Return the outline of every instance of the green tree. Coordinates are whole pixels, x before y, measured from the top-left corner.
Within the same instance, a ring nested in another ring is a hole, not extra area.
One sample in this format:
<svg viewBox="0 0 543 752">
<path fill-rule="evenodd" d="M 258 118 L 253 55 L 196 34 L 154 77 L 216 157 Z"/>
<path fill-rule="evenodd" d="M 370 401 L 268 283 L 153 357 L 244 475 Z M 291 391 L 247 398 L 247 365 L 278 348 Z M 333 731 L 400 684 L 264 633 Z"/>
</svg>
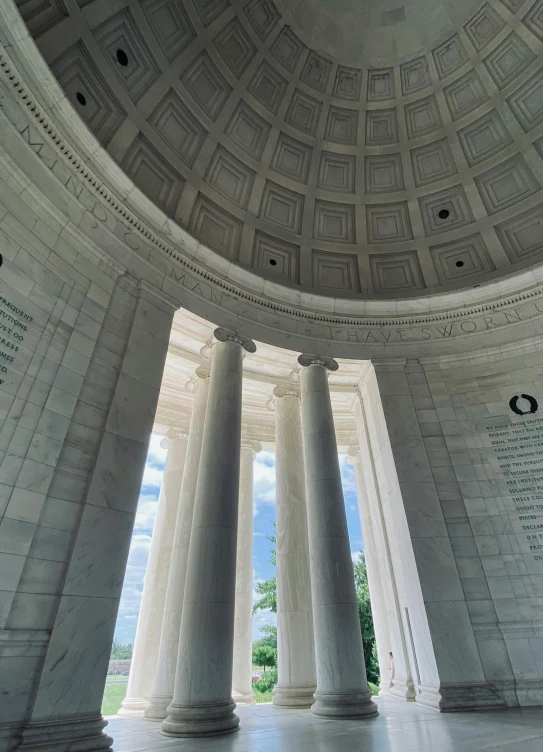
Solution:
<svg viewBox="0 0 543 752">
<path fill-rule="evenodd" d="M 365 554 L 361 551 L 353 565 L 360 624 L 361 629 L 368 681 L 373 684 L 379 684 L 380 678 L 374 628 L 370 601 Z M 277 609 L 277 591 L 276 578 L 274 577 L 256 585 L 256 593 L 262 597 L 253 605 L 253 614 L 260 610 L 269 609 L 275 613 Z M 253 664 L 265 666 L 255 659 L 254 647 L 261 644 L 270 645 L 264 640 L 259 640 L 253 644 Z M 270 563 L 276 565 L 276 548 L 271 550 Z M 274 534 L 266 537 L 276 545 L 275 522 L 274 524 Z M 268 629 L 274 629 L 276 638 L 276 626 Z"/>
<path fill-rule="evenodd" d="M 253 648 L 252 653 L 254 665 L 263 667 L 265 671 L 267 667 L 272 668 L 277 666 L 277 627 L 269 625 L 263 625 L 259 631 L 265 637 L 253 643 Z"/>
<path fill-rule="evenodd" d="M 357 559 L 354 563 L 354 575 L 359 615 L 366 666 L 367 677 L 368 681 L 374 684 L 379 684 L 380 678 L 374 628 L 371 608 L 365 556 L 361 550 L 358 555 Z"/>
<path fill-rule="evenodd" d="M 114 640 L 112 647 L 110 656 L 112 660 L 129 660 L 132 658 L 133 646 L 130 644 L 126 645 L 118 642 Z"/>
<path fill-rule="evenodd" d="M 253 614 L 260 610 L 265 610 L 269 609 L 276 614 L 277 608 L 277 597 L 276 578 L 274 577 L 256 584 L 256 592 L 260 597 L 253 606 Z M 274 533 L 265 537 L 274 544 L 274 548 L 271 550 L 269 562 L 276 567 L 276 523 L 273 521 Z"/>
</svg>

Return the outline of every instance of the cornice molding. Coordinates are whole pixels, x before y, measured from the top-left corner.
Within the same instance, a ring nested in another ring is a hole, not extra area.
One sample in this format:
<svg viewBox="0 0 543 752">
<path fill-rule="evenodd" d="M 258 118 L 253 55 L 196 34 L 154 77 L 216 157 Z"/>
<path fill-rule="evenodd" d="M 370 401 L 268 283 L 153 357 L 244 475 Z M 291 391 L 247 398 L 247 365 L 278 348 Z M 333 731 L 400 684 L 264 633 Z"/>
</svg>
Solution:
<svg viewBox="0 0 543 752">
<path fill-rule="evenodd" d="M 302 322 L 299 337 L 304 335 L 303 324 L 345 328 L 341 336 L 327 341 L 328 349 L 342 346 L 371 344 L 417 347 L 434 336 L 424 327 L 445 322 L 448 327 L 459 321 L 461 330 L 439 335 L 444 338 L 465 340 L 475 333 L 484 334 L 470 318 L 503 311 L 531 302 L 532 307 L 523 320 L 513 312 L 499 324 L 501 329 L 543 315 L 543 264 L 505 279 L 484 284 L 478 289 L 399 301 L 338 299 L 285 289 L 235 265 L 228 272 L 246 285 L 228 279 L 202 264 L 214 266 L 224 274 L 224 259 L 195 241 L 142 195 L 85 128 L 72 108 L 30 38 L 11 0 L 0 5 L 0 24 L 9 38 L 10 47 L 0 46 L 0 69 L 4 84 L 66 169 L 75 174 L 96 201 L 95 211 L 111 211 L 127 229 L 122 242 L 136 255 L 138 251 L 126 239 L 137 235 L 148 246 L 179 267 L 178 274 L 173 274 L 165 300 L 170 305 L 180 305 L 182 301 L 173 299 L 173 293 L 182 292 L 180 278 L 184 271 L 212 288 L 261 311 L 284 316 Z M 376 339 L 367 329 L 378 330 L 393 326 L 399 338 Z M 400 331 L 422 325 L 423 336 L 404 338 Z M 300 303 L 298 307 L 267 296 L 268 289 L 281 298 L 296 297 Z M 139 255 L 138 270 L 147 265 L 151 277 L 152 265 L 150 260 Z M 350 308 L 361 310 L 356 316 L 336 311 Z M 246 318 L 248 328 L 260 323 L 258 318 Z M 162 237 L 161 233 L 174 239 L 175 246 Z M 138 209 L 138 215 L 127 205 L 128 201 Z M 41 79 L 46 82 L 39 96 Z M 397 316 L 389 312 L 394 306 L 398 312 Z M 318 331 L 308 335 L 318 340 Z M 63 134 L 70 133 L 70 144 Z M 431 343 L 443 341 L 436 336 Z M 106 183 L 116 183 L 115 190 Z M 498 325 L 486 323 L 488 329 Z"/>
</svg>

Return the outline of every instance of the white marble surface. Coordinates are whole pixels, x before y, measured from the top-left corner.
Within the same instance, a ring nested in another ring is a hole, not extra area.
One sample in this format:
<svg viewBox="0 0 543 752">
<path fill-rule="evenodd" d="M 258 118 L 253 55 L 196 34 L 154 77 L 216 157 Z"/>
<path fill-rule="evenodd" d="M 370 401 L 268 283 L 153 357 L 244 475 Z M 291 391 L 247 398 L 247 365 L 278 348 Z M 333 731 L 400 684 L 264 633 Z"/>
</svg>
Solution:
<svg viewBox="0 0 543 752">
<path fill-rule="evenodd" d="M 543 719 L 539 709 L 510 710 L 480 714 L 440 714 L 412 703 L 404 703 L 394 698 L 380 697 L 375 699 L 379 707 L 379 716 L 368 722 L 358 720 L 346 721 L 323 721 L 312 716 L 308 710 L 290 710 L 277 708 L 270 704 L 239 708 L 241 723 L 239 734 L 221 739 L 211 739 L 198 741 L 166 739 L 154 724 L 140 720 L 112 718 L 106 730 L 114 739 L 114 752 L 152 752 L 156 750 L 176 752 L 193 752 L 196 748 L 209 752 L 336 752 L 446 752 L 539 752 L 543 747 Z"/>
<path fill-rule="evenodd" d="M 232 700 L 232 661 L 233 653 L 240 458 L 243 349 L 255 350 L 254 344 L 223 330 L 215 330 L 215 337 L 220 340 L 214 344 L 207 406 L 190 544 L 178 660 L 173 699 L 168 709 L 168 717 L 162 722 L 162 730 L 167 734 L 181 736 L 202 736 L 231 733 L 237 729 L 240 720 L 234 713 L 235 704 Z"/>
<path fill-rule="evenodd" d="M 154 687 L 168 581 L 174 535 L 187 448 L 187 436 L 171 430 L 168 437 L 163 441 L 167 447 L 167 455 L 145 577 L 126 695 L 119 715 L 130 715 L 143 712 L 147 706 Z"/>
<path fill-rule="evenodd" d="M 359 443 L 360 459 L 360 467 L 363 477 L 367 503 L 376 552 L 378 569 L 386 615 L 386 624 L 384 633 L 389 639 L 389 644 L 385 649 L 379 648 L 379 657 L 381 669 L 381 685 L 388 684 L 392 694 L 408 699 L 414 699 L 412 659 L 409 652 L 408 645 L 410 640 L 407 628 L 402 618 L 402 605 L 399 597 L 404 593 L 402 569 L 395 571 L 391 551 L 393 539 L 389 539 L 377 471 L 376 459 L 369 435 L 367 413 L 363 403 L 367 395 L 363 386 L 364 393 L 360 395 L 355 404 L 354 411 Z M 390 688 L 392 673 L 388 653 L 393 653 L 395 671 L 394 686 Z"/>
<path fill-rule="evenodd" d="M 316 688 L 316 675 L 310 572 L 304 463 L 299 393 L 279 387 L 274 389 L 276 418 L 276 532 L 277 542 L 276 553 L 278 652 L 278 682 L 273 700 L 274 705 L 286 707 L 310 707 L 314 701 L 313 695 Z"/>
<path fill-rule="evenodd" d="M 366 483 L 360 448 L 353 446 L 349 450 L 346 462 L 354 467 L 356 490 L 363 542 L 363 548 L 365 559 L 375 636 L 381 680 L 381 692 L 389 692 L 393 683 L 392 679 L 391 662 L 389 655 L 393 650 L 388 621 L 388 612 L 384 587 L 379 566 L 380 565 L 373 520 L 371 515 L 369 498 L 370 492 Z M 370 475 L 372 468 L 368 467 L 366 473 Z"/>
<path fill-rule="evenodd" d="M 232 683 L 234 701 L 238 704 L 251 704 L 255 703 L 252 685 L 252 612 L 253 590 L 253 561 L 254 475 L 253 469 L 255 454 L 263 448 L 258 443 L 243 440 L 241 446 L 239 492 L 238 528 L 237 541 L 236 576 L 233 660 Z"/>
<path fill-rule="evenodd" d="M 167 714 L 167 708 L 173 696 L 178 655 L 179 638 L 184 599 L 185 586 L 196 489 L 197 484 L 209 386 L 207 370 L 195 374 L 195 380 L 192 384 L 194 391 L 194 398 L 187 444 L 184 470 L 180 487 L 176 518 L 173 524 L 174 530 L 170 565 L 164 604 L 164 616 L 160 633 L 155 633 L 154 638 L 158 643 L 157 663 L 154 683 L 148 705 L 145 709 L 145 717 L 155 720 L 163 720 Z"/>
<path fill-rule="evenodd" d="M 316 662 L 317 686 L 312 713 L 324 717 L 370 717 L 377 712 L 367 683 L 347 524 L 327 377 L 327 369 L 321 359 L 303 355 L 298 359 L 302 367 L 300 375 L 302 414 L 302 428 L 305 462 L 310 563 Z"/>
</svg>

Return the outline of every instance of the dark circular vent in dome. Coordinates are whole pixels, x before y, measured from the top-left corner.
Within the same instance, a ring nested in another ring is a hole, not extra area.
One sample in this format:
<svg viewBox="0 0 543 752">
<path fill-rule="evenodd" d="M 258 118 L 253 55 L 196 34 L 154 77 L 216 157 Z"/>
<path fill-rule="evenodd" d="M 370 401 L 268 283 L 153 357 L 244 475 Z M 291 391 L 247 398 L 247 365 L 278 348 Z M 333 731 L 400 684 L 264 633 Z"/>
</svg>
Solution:
<svg viewBox="0 0 543 752">
<path fill-rule="evenodd" d="M 169 217 L 218 254 L 278 283 L 278 268 L 286 285 L 335 297 L 402 298 L 464 288 L 505 275 L 543 261 L 543 244 L 531 241 L 543 218 L 543 21 L 542 0 L 527 8 L 517 0 L 439 0 L 416 0 L 392 7 L 377 0 L 251 0 L 233 4 L 226 0 L 136 0 L 125 6 L 88 0 L 82 14 L 72 2 L 56 20 L 27 2 L 20 6 L 35 37 L 60 84 L 71 93 L 75 75 L 88 105 L 77 108 L 79 115 L 139 189 Z M 465 262 L 460 275 L 455 264 L 459 257 Z M 67 36 L 66 13 L 71 16 Z"/>
<path fill-rule="evenodd" d="M 128 57 L 126 53 L 123 49 L 117 49 L 116 54 L 116 58 L 118 62 L 121 66 L 126 67 L 128 64 Z"/>
</svg>

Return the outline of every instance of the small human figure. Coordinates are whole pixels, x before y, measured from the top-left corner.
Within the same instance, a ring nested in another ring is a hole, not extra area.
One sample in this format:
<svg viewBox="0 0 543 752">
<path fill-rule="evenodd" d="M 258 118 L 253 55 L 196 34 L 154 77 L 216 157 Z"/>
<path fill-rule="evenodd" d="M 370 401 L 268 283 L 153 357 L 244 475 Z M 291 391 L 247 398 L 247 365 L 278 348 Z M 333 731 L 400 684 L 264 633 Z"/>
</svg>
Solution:
<svg viewBox="0 0 543 752">
<path fill-rule="evenodd" d="M 390 687 L 392 687 L 394 683 L 395 673 L 395 668 L 394 664 L 393 653 L 389 651 L 389 660 L 390 682 Z"/>
</svg>

